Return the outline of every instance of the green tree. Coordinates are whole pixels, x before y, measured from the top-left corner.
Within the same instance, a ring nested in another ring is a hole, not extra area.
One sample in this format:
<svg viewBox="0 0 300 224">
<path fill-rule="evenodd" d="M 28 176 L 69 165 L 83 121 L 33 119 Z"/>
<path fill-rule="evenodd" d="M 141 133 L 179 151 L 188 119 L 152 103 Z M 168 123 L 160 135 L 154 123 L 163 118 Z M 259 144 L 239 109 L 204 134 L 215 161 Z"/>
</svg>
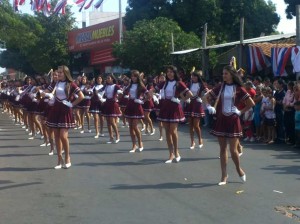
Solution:
<svg viewBox="0 0 300 224">
<path fill-rule="evenodd" d="M 70 12 L 63 16 L 55 16 L 45 17 L 43 14 L 39 13 L 36 15 L 36 19 L 43 28 L 44 32 L 40 33 L 39 38 L 36 44 L 37 48 L 35 50 L 34 54 L 28 54 L 27 56 L 30 61 L 36 70 L 41 72 L 44 71 L 44 72 L 49 70 L 49 68 L 53 68 L 59 65 L 66 64 L 67 66 L 69 62 L 68 43 L 68 38 L 67 34 L 70 30 L 74 28 L 75 21 Z"/>
<path fill-rule="evenodd" d="M 292 19 L 294 15 L 295 17 L 296 15 L 296 5 L 300 5 L 300 4 L 299 0 L 284 0 L 284 1 L 287 5 L 287 7 L 285 11 L 286 12 L 286 16 L 288 19 Z"/>
<path fill-rule="evenodd" d="M 265 2 L 265 0 L 242 0 L 238 1 L 234 0 L 175 0 L 171 1 L 165 0 L 129 0 L 125 18 L 125 25 L 130 30 L 133 26 L 135 22 L 141 20 L 142 18 L 153 19 L 160 16 L 175 20 L 185 32 L 193 32 L 200 36 L 201 36 L 204 24 L 208 22 L 208 29 L 211 35 L 215 36 L 218 43 L 229 41 L 235 41 L 239 39 L 239 22 L 241 17 L 245 17 L 245 37 L 250 38 L 259 36 L 261 33 L 270 34 L 274 32 L 279 22 L 279 16 L 277 15 L 275 6 L 271 1 Z"/>
<path fill-rule="evenodd" d="M 75 19 L 68 8 L 65 16 L 56 16 L 46 17 L 41 13 L 37 13 L 33 16 L 31 15 L 14 13 L 12 7 L 7 0 L 4 1 L 0 8 L 0 39 L 6 42 L 6 48 L 9 53 L 6 55 L 14 55 L 20 59 L 22 59 L 10 62 L 7 59 L 0 62 L 3 67 L 8 67 L 14 65 L 12 68 L 25 70 L 37 73 L 42 73 L 60 64 L 68 64 L 69 59 L 67 41 L 67 33 L 74 27 Z M 13 60 L 13 57 L 7 57 L 9 58 Z M 22 60 L 26 63 L 21 63 Z"/>
<path fill-rule="evenodd" d="M 122 44 L 116 43 L 114 46 L 113 55 L 119 59 L 123 67 L 138 69 L 147 73 L 152 73 L 159 72 L 166 65 L 172 63 L 172 57 L 170 54 L 172 50 L 172 45 L 171 36 L 173 32 L 175 51 L 183 50 L 189 48 L 195 48 L 200 46 L 200 39 L 193 33 L 184 33 L 175 21 L 160 17 L 153 20 L 143 20 L 136 23 L 133 29 L 124 33 L 124 39 Z M 201 58 L 197 57 L 190 61 L 190 64 L 186 64 L 186 57 L 182 57 L 178 59 L 178 64 L 184 64 L 187 66 L 191 66 L 191 64 L 200 64 Z"/>
<path fill-rule="evenodd" d="M 260 36 L 262 32 L 267 35 L 268 35 L 274 32 L 280 20 L 279 16 L 276 12 L 276 8 L 274 4 L 269 0 L 266 4 L 265 0 L 243 0 L 239 1 L 233 0 L 224 0 L 219 2 L 222 9 L 220 24 L 218 28 L 223 35 L 224 39 L 228 41 L 234 41 L 239 40 L 240 34 L 240 18 L 244 17 L 245 23 L 244 35 L 246 39 Z"/>
</svg>

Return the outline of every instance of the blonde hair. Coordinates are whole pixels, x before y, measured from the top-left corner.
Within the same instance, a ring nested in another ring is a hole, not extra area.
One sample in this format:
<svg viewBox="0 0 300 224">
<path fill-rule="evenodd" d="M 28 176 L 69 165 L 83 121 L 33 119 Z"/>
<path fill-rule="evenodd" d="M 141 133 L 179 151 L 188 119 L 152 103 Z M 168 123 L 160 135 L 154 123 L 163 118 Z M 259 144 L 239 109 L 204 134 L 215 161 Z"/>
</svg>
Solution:
<svg viewBox="0 0 300 224">
<path fill-rule="evenodd" d="M 69 81 L 67 82 L 72 82 L 73 80 L 72 76 L 71 75 L 70 71 L 68 67 L 64 65 L 60 65 L 62 66 L 58 66 L 58 69 L 62 69 L 64 74 L 65 75 L 67 80 Z"/>
<path fill-rule="evenodd" d="M 67 82 L 66 83 L 65 89 L 65 93 L 67 97 L 68 100 L 70 96 L 71 82 L 73 82 L 73 79 L 71 75 L 70 71 L 68 67 L 64 65 L 61 66 L 58 66 L 58 69 L 62 69 L 64 74 L 66 77 Z"/>
</svg>

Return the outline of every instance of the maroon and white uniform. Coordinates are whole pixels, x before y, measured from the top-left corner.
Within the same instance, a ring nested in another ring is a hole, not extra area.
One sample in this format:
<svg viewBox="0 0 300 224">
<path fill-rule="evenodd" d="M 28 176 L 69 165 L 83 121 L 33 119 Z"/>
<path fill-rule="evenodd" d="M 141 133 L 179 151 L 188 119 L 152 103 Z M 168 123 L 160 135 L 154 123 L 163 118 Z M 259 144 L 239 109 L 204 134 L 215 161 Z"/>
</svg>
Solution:
<svg viewBox="0 0 300 224">
<path fill-rule="evenodd" d="M 91 98 L 91 104 L 89 110 L 90 113 L 100 113 L 102 109 L 102 104 L 99 98 L 100 97 L 101 99 L 101 93 L 99 92 L 103 87 L 103 85 L 101 84 L 99 85 L 97 84 L 92 87 L 93 94 Z M 100 96 L 98 95 L 99 93 L 100 95 Z"/>
<path fill-rule="evenodd" d="M 36 86 L 33 86 L 29 92 L 28 95 L 29 96 L 31 100 L 29 102 L 28 100 L 27 111 L 30 113 L 34 114 L 38 114 L 38 107 L 39 101 L 37 99 L 37 92 L 35 92 Z"/>
<path fill-rule="evenodd" d="M 129 94 L 129 100 L 126 107 L 124 115 L 126 118 L 133 119 L 140 119 L 144 118 L 144 111 L 142 106 L 144 95 L 147 91 L 146 88 L 142 88 L 139 92 L 138 88 L 138 84 L 134 83 L 132 83 L 130 87 L 125 90 L 124 94 L 127 95 Z"/>
<path fill-rule="evenodd" d="M 45 98 L 43 98 L 39 100 L 38 109 L 38 114 L 39 114 L 44 117 L 47 117 L 48 112 L 49 114 L 49 108 L 50 110 L 48 102 L 49 100 Z M 44 90 L 48 88 L 51 84 L 46 85 L 46 84 L 42 86 L 42 90 Z"/>
<path fill-rule="evenodd" d="M 195 83 L 191 83 L 190 88 L 189 88 L 193 95 L 194 96 L 190 98 L 190 102 L 188 104 L 186 101 L 184 109 L 184 113 L 186 117 L 193 117 L 200 118 L 205 116 L 205 113 L 202 104 L 201 95 L 203 91 L 207 92 L 207 88 L 204 86 L 199 82 Z"/>
<path fill-rule="evenodd" d="M 104 87 L 104 96 L 106 99 L 106 100 L 103 104 L 102 115 L 106 117 L 118 117 L 122 115 L 120 110 L 119 105 L 117 101 L 117 91 L 121 89 L 120 88 L 118 85 L 114 84 L 109 84 Z"/>
<path fill-rule="evenodd" d="M 153 111 L 155 106 L 154 103 L 152 96 L 151 98 L 145 99 L 145 101 L 142 107 L 143 107 L 144 111 L 148 111 L 149 112 Z M 151 91 L 155 89 L 154 88 L 153 85 L 147 85 L 146 87 L 147 91 Z"/>
<path fill-rule="evenodd" d="M 22 93 L 20 95 L 20 103 L 23 109 L 23 110 L 27 110 L 27 107 L 28 109 L 30 102 L 31 104 L 31 98 L 29 97 L 29 93 L 33 87 L 32 85 L 24 85 L 21 89 Z"/>
<path fill-rule="evenodd" d="M 80 89 L 84 96 L 84 98 L 77 106 L 77 108 L 81 109 L 88 108 L 90 107 L 91 103 L 91 97 L 93 93 L 86 85 L 82 85 L 81 84 Z"/>
<path fill-rule="evenodd" d="M 167 122 L 176 123 L 181 122 L 185 120 L 185 117 L 181 106 L 180 103 L 174 102 L 173 103 L 172 98 L 178 98 L 181 92 L 185 93 L 189 90 L 185 84 L 181 81 L 177 81 L 173 80 L 174 81 L 165 81 L 167 82 L 161 84 L 156 87 L 157 90 L 162 90 L 161 92 L 160 109 L 157 119 L 163 122 Z"/>
<path fill-rule="evenodd" d="M 240 121 L 240 116 L 233 112 L 233 107 L 237 107 L 241 101 L 244 101 L 250 97 L 246 90 L 242 87 L 234 84 L 224 84 L 219 86 L 212 89 L 209 93 L 212 97 L 216 99 L 221 90 L 221 93 L 219 101 L 216 108 L 216 119 L 211 131 L 211 134 L 220 137 L 243 137 L 242 129 Z"/>
<path fill-rule="evenodd" d="M 119 106 L 122 108 L 126 108 L 127 104 L 129 100 L 129 95 L 125 95 L 125 93 L 124 93 L 129 86 L 123 86 L 122 89 L 123 93 L 120 98 L 119 101 Z"/>
<path fill-rule="evenodd" d="M 55 101 L 50 114 L 48 114 L 48 119 L 47 117 L 46 125 L 52 128 L 74 128 L 75 126 L 74 118 L 73 117 L 72 108 L 69 107 L 62 103 L 63 99 L 69 101 L 72 94 L 77 94 L 77 96 L 80 91 L 79 87 L 73 82 L 69 83 L 70 85 L 70 90 L 67 98 L 67 96 L 65 91 L 67 83 L 68 82 L 62 82 L 60 81 L 55 84 L 50 85 L 47 89 L 51 92 L 55 89 L 54 93 L 55 99 Z"/>
</svg>

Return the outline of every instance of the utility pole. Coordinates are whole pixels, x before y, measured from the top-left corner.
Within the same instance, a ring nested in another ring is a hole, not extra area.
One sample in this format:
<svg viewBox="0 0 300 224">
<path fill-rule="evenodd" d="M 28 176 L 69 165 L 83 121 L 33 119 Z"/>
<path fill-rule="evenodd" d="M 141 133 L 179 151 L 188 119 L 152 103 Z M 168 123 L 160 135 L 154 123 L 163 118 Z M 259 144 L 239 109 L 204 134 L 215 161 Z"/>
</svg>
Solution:
<svg viewBox="0 0 300 224">
<path fill-rule="evenodd" d="M 300 5 L 296 5 L 296 45 L 299 46 L 300 46 Z"/>
<path fill-rule="evenodd" d="M 171 34 L 171 41 L 172 53 L 174 52 L 174 37 L 172 32 Z"/>
<path fill-rule="evenodd" d="M 239 58 L 238 56 L 239 60 L 238 61 L 239 63 L 237 67 L 237 69 L 242 67 L 243 65 L 243 50 L 244 34 L 244 18 L 243 16 L 240 20 L 240 39 L 239 54 Z"/>
<path fill-rule="evenodd" d="M 86 26 L 86 12 L 82 11 L 82 28 L 85 28 Z"/>
<path fill-rule="evenodd" d="M 207 57 L 206 55 L 208 50 L 206 50 L 207 44 L 207 23 L 205 23 L 203 28 L 202 43 L 202 71 L 205 78 L 207 79 L 208 74 Z"/>
<path fill-rule="evenodd" d="M 122 22 L 122 10 L 121 5 L 122 7 L 121 2 L 121 0 L 119 0 L 119 42 L 121 45 L 122 41 L 122 34 L 123 30 L 122 27 L 123 29 Z"/>
<path fill-rule="evenodd" d="M 296 5 L 296 45 L 299 46 L 300 46 L 300 5 Z M 300 76 L 300 72 L 296 72 L 296 80 L 299 80 Z"/>
</svg>

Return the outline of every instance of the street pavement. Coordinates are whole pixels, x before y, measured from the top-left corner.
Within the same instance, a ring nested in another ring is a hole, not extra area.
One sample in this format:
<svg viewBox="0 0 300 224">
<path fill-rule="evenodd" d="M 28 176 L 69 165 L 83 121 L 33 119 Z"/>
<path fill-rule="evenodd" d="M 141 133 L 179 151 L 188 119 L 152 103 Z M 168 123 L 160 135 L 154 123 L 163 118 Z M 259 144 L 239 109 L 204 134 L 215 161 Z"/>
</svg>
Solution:
<svg viewBox="0 0 300 224">
<path fill-rule="evenodd" d="M 141 224 L 212 224 L 216 223 L 229 224 L 251 224 L 255 223 L 268 224 L 298 223 L 297 216 L 288 217 L 275 210 L 280 206 L 300 206 L 299 176 L 300 172 L 300 151 L 284 144 L 271 146 L 259 143 L 244 143 L 244 153 L 241 158 L 241 164 L 247 175 L 247 182 L 243 184 L 235 170 L 232 160 L 229 158 L 228 167 L 229 183 L 224 186 L 216 185 L 220 180 L 219 148 L 216 139 L 208 133 L 209 129 L 203 128 L 204 148 L 193 150 L 189 149 L 190 144 L 187 125 L 179 125 L 179 146 L 182 158 L 179 163 L 165 164 L 168 154 L 165 141 L 158 141 L 158 128 L 154 136 L 143 136 L 144 151 L 130 154 L 131 144 L 128 128 L 119 128 L 121 135 L 121 141 L 117 144 L 104 144 L 108 139 L 107 135 L 98 139 L 93 139 L 94 133 L 88 133 L 80 134 L 78 130 L 69 130 L 72 165 L 70 169 L 53 170 L 57 161 L 55 156 L 48 156 L 49 147 L 40 147 L 42 140 L 28 140 L 28 134 L 19 126 L 15 126 L 7 114 L 0 114 L 0 223 L 7 224 L 72 224 Z"/>
</svg>

